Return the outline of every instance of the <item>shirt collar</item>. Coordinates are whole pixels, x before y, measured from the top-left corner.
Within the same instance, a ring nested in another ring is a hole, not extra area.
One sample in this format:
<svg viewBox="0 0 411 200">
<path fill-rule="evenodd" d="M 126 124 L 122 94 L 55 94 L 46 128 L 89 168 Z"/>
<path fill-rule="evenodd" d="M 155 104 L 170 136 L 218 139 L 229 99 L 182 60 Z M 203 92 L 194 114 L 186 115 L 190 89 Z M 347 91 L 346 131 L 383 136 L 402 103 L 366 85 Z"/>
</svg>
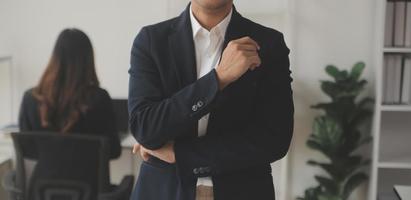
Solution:
<svg viewBox="0 0 411 200">
<path fill-rule="evenodd" d="M 217 33 L 218 33 L 220 37 L 224 37 L 227 30 L 229 24 L 231 20 L 233 10 L 231 7 L 230 13 L 218 24 L 209 31 L 203 27 L 201 25 L 195 17 L 192 11 L 192 7 L 190 5 L 190 18 L 193 36 L 194 39 L 198 34 L 201 31 L 209 32 L 213 32 L 215 29 Z"/>
</svg>

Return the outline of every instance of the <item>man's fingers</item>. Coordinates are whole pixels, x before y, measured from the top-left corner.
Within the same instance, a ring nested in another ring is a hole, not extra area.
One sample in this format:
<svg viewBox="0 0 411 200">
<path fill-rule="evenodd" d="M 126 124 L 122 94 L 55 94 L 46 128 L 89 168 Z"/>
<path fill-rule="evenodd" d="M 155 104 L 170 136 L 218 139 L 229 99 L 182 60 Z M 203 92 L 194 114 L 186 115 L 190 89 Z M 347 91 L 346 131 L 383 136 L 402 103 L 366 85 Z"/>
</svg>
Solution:
<svg viewBox="0 0 411 200">
<path fill-rule="evenodd" d="M 258 53 L 255 51 L 242 51 L 242 53 L 241 51 L 242 55 L 246 56 L 248 58 L 258 56 Z"/>
<path fill-rule="evenodd" d="M 140 154 L 142 158 L 144 161 L 148 161 L 150 155 L 145 149 L 141 149 L 140 152 Z"/>
<path fill-rule="evenodd" d="M 140 144 L 136 143 L 137 144 L 134 144 L 133 148 L 132 153 L 135 154 L 140 150 Z"/>
<path fill-rule="evenodd" d="M 247 36 L 236 40 L 233 41 L 241 44 L 250 44 L 255 46 L 256 47 L 258 48 L 256 49 L 260 49 L 260 47 L 256 41 Z"/>
<path fill-rule="evenodd" d="M 246 51 L 255 51 L 255 53 L 258 49 L 257 46 L 250 44 L 241 44 L 238 46 L 239 50 Z"/>
<path fill-rule="evenodd" d="M 246 43 L 252 44 L 256 46 L 259 46 L 253 39 L 248 36 L 247 36 L 240 38 L 236 40 L 233 41 L 243 44 Z"/>
<path fill-rule="evenodd" d="M 250 67 L 251 70 L 254 70 L 255 68 L 260 66 L 261 64 L 261 60 L 259 56 L 257 55 L 258 56 L 253 56 L 249 57 Z"/>
<path fill-rule="evenodd" d="M 158 156 L 159 153 L 156 151 L 150 150 L 146 150 L 147 154 L 148 154 L 155 157 L 159 158 L 159 154 Z"/>
<path fill-rule="evenodd" d="M 144 161 L 147 161 L 149 159 L 150 155 L 150 150 L 146 149 L 142 146 L 140 144 L 136 143 L 137 144 L 134 144 L 132 152 L 134 153 L 132 154 L 137 154 L 139 151 L 140 155 Z"/>
</svg>

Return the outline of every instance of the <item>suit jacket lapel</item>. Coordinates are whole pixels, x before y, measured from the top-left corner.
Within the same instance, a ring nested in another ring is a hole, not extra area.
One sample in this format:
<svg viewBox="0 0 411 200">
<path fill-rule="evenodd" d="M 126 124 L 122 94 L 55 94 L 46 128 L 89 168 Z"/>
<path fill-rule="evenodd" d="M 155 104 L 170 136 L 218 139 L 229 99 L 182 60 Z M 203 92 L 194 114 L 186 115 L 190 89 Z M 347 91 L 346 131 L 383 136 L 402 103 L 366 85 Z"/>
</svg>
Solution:
<svg viewBox="0 0 411 200">
<path fill-rule="evenodd" d="M 172 58 L 174 58 L 174 69 L 179 80 L 180 87 L 183 87 L 197 80 L 196 64 L 195 57 L 195 51 L 191 25 L 190 16 L 189 12 L 191 12 L 188 5 L 186 9 L 177 19 L 173 27 L 174 31 L 169 37 L 169 50 Z"/>
<path fill-rule="evenodd" d="M 246 27 L 241 27 L 244 25 L 243 21 L 244 19 L 237 11 L 234 5 L 233 7 L 233 11 L 232 15 L 231 20 L 227 28 L 223 46 L 223 50 L 222 53 L 230 41 L 233 40 L 238 39 L 242 37 L 248 36 L 246 29 Z"/>
<path fill-rule="evenodd" d="M 227 28 L 222 50 L 221 55 L 222 57 L 222 54 L 225 49 L 230 41 L 238 39 L 242 37 L 248 36 L 248 34 L 246 30 L 246 27 L 243 27 L 245 23 L 244 22 L 244 18 L 239 14 L 234 6 L 233 7 L 233 11 L 232 15 L 231 20 Z M 223 90 L 223 92 L 219 94 L 217 99 L 215 103 L 215 108 L 217 108 L 221 106 L 226 102 L 228 98 L 227 94 Z M 209 119 L 212 119 L 213 115 L 212 117 Z M 228 89 L 230 86 L 229 84 Z M 227 89 L 224 90 L 227 91 Z M 220 61 L 221 63 L 221 58 Z"/>
</svg>

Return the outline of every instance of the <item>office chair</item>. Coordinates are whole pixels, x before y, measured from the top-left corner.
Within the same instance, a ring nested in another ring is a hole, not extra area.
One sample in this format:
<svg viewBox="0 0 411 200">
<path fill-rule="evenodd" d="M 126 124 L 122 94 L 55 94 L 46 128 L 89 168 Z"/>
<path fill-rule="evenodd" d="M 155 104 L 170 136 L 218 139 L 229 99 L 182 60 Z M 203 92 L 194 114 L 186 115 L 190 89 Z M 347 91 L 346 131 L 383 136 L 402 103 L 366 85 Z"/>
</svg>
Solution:
<svg viewBox="0 0 411 200">
<path fill-rule="evenodd" d="M 121 139 L 122 139 L 128 136 L 129 133 L 130 135 L 129 127 L 128 118 L 129 120 L 128 111 L 128 100 L 126 99 L 112 99 L 114 114 L 115 114 L 117 131 L 118 132 Z"/>
<path fill-rule="evenodd" d="M 118 186 L 110 185 L 108 141 L 105 138 L 94 136 L 70 134 L 66 135 L 55 133 L 12 133 L 12 137 L 16 153 L 16 170 L 8 173 L 3 179 L 3 186 L 8 193 L 11 200 L 128 200 L 132 190 L 134 176 L 125 176 Z"/>
</svg>

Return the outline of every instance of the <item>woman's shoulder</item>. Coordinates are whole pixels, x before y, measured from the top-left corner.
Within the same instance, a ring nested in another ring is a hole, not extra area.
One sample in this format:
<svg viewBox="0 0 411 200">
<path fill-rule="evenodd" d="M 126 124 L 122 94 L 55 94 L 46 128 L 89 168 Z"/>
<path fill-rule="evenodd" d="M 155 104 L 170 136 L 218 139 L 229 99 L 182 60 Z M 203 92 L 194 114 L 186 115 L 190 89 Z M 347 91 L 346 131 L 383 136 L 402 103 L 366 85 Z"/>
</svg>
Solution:
<svg viewBox="0 0 411 200">
<path fill-rule="evenodd" d="M 90 97 L 91 102 L 90 103 L 95 105 L 106 104 L 106 103 L 111 101 L 111 98 L 109 94 L 105 89 L 98 87 L 94 87 L 89 90 Z"/>
<path fill-rule="evenodd" d="M 94 97 L 98 99 L 111 98 L 108 92 L 104 89 L 100 87 L 92 87 L 90 90 L 91 93 L 93 97 Z"/>
<path fill-rule="evenodd" d="M 23 95 L 21 103 L 21 108 L 19 108 L 26 111 L 24 112 L 36 112 L 39 105 L 39 101 L 37 97 L 36 99 L 35 92 L 35 88 L 31 88 L 27 90 L 26 90 Z"/>
<path fill-rule="evenodd" d="M 23 102 L 35 102 L 36 100 L 35 96 L 34 95 L 35 88 L 32 88 L 28 89 L 24 92 L 23 97 Z"/>
</svg>

